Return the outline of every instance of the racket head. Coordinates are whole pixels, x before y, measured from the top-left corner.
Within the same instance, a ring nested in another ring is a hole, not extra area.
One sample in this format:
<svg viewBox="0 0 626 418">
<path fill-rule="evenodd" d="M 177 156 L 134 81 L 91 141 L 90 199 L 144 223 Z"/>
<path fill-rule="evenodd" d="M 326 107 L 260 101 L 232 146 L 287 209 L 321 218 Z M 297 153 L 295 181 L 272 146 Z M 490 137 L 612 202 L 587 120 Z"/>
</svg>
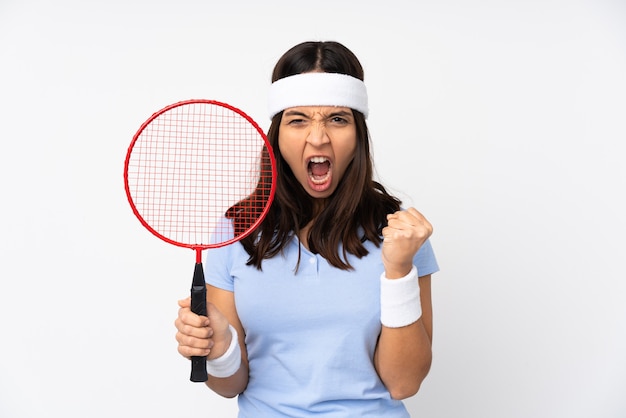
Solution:
<svg viewBox="0 0 626 418">
<path fill-rule="evenodd" d="M 124 165 L 124 179 L 126 194 L 133 212 L 145 228 L 167 243 L 200 251 L 230 244 L 247 236 L 259 225 L 268 213 L 276 189 L 276 164 L 273 151 L 264 132 L 252 118 L 236 107 L 214 100 L 194 99 L 174 103 L 156 112 L 141 125 L 129 146 Z M 227 221 L 226 213 L 235 223 Z"/>
</svg>

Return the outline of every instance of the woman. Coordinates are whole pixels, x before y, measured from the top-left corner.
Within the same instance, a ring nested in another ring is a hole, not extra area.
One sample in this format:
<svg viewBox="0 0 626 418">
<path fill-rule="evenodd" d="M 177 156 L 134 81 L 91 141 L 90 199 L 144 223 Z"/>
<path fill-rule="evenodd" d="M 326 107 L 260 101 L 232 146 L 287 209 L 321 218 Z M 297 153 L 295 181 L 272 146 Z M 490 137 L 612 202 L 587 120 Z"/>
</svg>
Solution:
<svg viewBox="0 0 626 418">
<path fill-rule="evenodd" d="M 209 251 L 206 262 L 208 318 L 195 315 L 190 310 L 189 299 L 182 300 L 176 322 L 178 350 L 182 356 L 208 356 L 209 388 L 224 397 L 238 397 L 240 417 L 300 417 L 313 416 L 352 417 L 409 417 L 401 400 L 415 394 L 430 368 L 432 331 L 431 274 L 439 270 L 429 240 L 433 227 L 415 208 L 401 209 L 399 201 L 374 180 L 367 125 L 368 106 L 362 66 L 352 52 L 337 42 L 305 42 L 290 49 L 280 58 L 274 69 L 269 101 L 271 124 L 268 134 L 277 162 L 277 192 L 269 213 L 257 230 L 239 243 Z"/>
</svg>

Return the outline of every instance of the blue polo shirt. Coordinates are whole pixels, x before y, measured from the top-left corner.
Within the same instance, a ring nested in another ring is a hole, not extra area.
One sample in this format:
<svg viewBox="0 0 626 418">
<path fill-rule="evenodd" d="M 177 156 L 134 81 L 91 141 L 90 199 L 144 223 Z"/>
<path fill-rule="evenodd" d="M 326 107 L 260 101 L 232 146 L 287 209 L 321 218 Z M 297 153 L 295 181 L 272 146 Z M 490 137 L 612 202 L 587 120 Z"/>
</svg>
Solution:
<svg viewBox="0 0 626 418">
<path fill-rule="evenodd" d="M 236 308 L 244 329 L 249 362 L 249 384 L 238 398 L 239 418 L 288 417 L 367 417 L 405 418 L 410 416 L 401 401 L 393 400 L 375 371 L 373 360 L 377 339 L 381 331 L 380 314 L 380 276 L 384 269 L 381 258 L 381 249 L 369 242 L 364 243 L 370 254 L 360 259 L 349 254 L 348 260 L 355 270 L 346 271 L 335 268 L 319 255 L 308 252 L 294 236 L 282 254 L 263 262 L 261 272 L 252 266 L 246 266 L 248 255 L 241 244 L 237 243 L 221 248 L 208 250 L 205 265 L 205 276 L 208 284 L 234 293 Z M 420 276 L 436 273 L 438 266 L 430 242 L 426 241 L 414 259 Z M 299 269 L 295 271 L 299 250 L 301 254 Z"/>
</svg>

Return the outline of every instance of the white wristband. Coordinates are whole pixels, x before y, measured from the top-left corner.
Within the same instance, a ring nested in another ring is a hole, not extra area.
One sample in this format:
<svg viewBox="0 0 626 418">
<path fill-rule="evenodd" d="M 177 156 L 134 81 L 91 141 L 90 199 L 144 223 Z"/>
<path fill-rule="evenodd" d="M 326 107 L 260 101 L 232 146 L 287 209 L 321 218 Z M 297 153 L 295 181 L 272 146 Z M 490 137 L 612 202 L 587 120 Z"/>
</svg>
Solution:
<svg viewBox="0 0 626 418">
<path fill-rule="evenodd" d="M 391 328 L 397 328 L 406 326 L 415 322 L 421 317 L 422 313 L 420 297 L 420 292 L 417 269 L 414 265 L 408 275 L 402 278 L 396 279 L 387 279 L 384 273 L 380 276 L 381 286 L 381 323 L 385 326 Z"/>
<path fill-rule="evenodd" d="M 226 352 L 221 356 L 215 359 L 207 360 L 207 371 L 209 375 L 220 378 L 225 378 L 234 375 L 240 367 L 241 363 L 241 349 L 239 344 L 237 331 L 230 324 L 229 326 L 232 336 L 231 342 Z"/>
</svg>

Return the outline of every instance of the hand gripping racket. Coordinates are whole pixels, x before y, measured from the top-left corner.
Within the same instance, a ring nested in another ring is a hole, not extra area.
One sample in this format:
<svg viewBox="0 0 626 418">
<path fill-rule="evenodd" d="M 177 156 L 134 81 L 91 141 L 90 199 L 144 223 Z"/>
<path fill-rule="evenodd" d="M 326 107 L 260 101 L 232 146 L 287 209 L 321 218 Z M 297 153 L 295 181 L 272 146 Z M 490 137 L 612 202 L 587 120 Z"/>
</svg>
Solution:
<svg viewBox="0 0 626 418">
<path fill-rule="evenodd" d="M 269 210 L 275 191 L 276 166 L 272 150 L 263 131 L 251 118 L 240 110 L 227 104 L 209 100 L 189 100 L 172 104 L 153 114 L 139 129 L 133 138 L 126 157 L 124 171 L 125 189 L 131 208 L 143 226 L 160 239 L 172 244 L 194 250 L 196 258 L 191 290 L 191 310 L 198 315 L 207 315 L 206 288 L 202 262 L 202 251 L 234 243 L 248 235 L 259 225 Z M 202 382 L 207 381 L 206 357 L 192 357 L 191 381 Z"/>
</svg>

